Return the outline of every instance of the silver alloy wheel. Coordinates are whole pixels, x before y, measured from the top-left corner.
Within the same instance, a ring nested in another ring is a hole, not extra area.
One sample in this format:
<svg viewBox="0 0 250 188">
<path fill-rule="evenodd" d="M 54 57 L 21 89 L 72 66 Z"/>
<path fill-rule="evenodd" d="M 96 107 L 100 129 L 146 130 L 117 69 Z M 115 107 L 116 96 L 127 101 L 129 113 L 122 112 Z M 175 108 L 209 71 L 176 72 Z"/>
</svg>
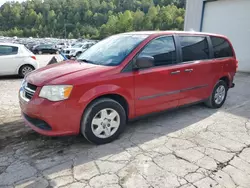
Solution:
<svg viewBox="0 0 250 188">
<path fill-rule="evenodd" d="M 32 67 L 28 66 L 24 66 L 21 71 L 22 71 L 22 75 L 24 75 L 24 76 L 30 72 L 33 71 Z"/>
<path fill-rule="evenodd" d="M 39 53 L 41 56 L 42 52 L 43 51 L 38 51 L 38 55 Z"/>
<path fill-rule="evenodd" d="M 118 129 L 120 125 L 120 116 L 116 110 L 109 108 L 105 108 L 98 112 L 94 117 L 91 124 L 91 128 L 94 135 L 99 138 L 107 138 L 115 134 Z"/>
<path fill-rule="evenodd" d="M 216 90 L 214 98 L 216 104 L 218 104 L 218 105 L 222 103 L 224 99 L 226 94 L 226 90 L 225 86 L 221 85 L 216 89 Z"/>
</svg>

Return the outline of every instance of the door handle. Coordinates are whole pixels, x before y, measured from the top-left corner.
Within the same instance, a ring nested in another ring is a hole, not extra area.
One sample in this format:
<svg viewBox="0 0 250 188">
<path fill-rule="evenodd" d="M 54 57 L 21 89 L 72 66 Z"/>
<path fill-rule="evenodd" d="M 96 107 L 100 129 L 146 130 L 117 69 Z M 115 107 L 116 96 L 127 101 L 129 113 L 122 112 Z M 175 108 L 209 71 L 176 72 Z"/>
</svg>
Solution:
<svg viewBox="0 0 250 188">
<path fill-rule="evenodd" d="M 185 69 L 185 72 L 192 72 L 194 70 L 192 69 Z"/>
<path fill-rule="evenodd" d="M 178 74 L 180 73 L 179 69 L 178 71 L 174 71 L 170 73 L 173 75 Z"/>
</svg>

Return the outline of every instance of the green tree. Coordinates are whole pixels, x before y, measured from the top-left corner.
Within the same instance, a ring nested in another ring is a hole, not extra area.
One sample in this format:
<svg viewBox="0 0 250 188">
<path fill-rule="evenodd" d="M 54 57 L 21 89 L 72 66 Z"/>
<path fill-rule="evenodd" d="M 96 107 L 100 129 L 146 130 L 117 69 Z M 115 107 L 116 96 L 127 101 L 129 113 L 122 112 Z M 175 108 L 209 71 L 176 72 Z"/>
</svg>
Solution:
<svg viewBox="0 0 250 188">
<path fill-rule="evenodd" d="M 144 16 L 145 16 L 144 12 L 143 12 L 139 10 L 137 10 L 133 15 L 133 29 L 136 30 L 141 30 L 143 29 L 143 25 L 142 24 L 144 20 Z"/>
<path fill-rule="evenodd" d="M 21 3 L 17 2 L 5 2 L 0 8 L 0 35 L 44 37 L 48 36 L 55 37 L 64 37 L 65 33 L 64 30 L 65 24 L 70 24 L 67 28 L 67 37 L 74 38 L 82 37 L 93 38 L 102 38 L 116 33 L 137 30 L 150 30 L 183 29 L 185 9 L 185 0 L 69 0 L 28 0 Z"/>
<path fill-rule="evenodd" d="M 117 26 L 118 28 L 118 32 L 122 32 L 131 31 L 133 30 L 133 18 L 131 12 L 128 10 L 127 10 L 123 13 L 119 13 L 118 16 L 118 21 Z"/>
<path fill-rule="evenodd" d="M 70 32 L 69 31 L 68 38 L 70 39 L 74 38 L 74 35 Z"/>
</svg>

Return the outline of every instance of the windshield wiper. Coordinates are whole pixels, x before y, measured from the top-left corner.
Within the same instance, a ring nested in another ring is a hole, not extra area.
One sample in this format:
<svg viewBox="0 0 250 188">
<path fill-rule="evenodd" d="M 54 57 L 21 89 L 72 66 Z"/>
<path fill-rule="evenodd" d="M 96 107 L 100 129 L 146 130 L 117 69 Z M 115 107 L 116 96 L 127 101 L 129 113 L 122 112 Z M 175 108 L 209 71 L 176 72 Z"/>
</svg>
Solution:
<svg viewBox="0 0 250 188">
<path fill-rule="evenodd" d="M 82 62 L 93 64 L 99 65 L 101 64 L 90 60 L 84 59 L 77 59 L 77 61 Z"/>
<path fill-rule="evenodd" d="M 83 62 L 87 63 L 96 64 L 94 62 L 86 59 L 77 59 L 78 62 Z"/>
</svg>

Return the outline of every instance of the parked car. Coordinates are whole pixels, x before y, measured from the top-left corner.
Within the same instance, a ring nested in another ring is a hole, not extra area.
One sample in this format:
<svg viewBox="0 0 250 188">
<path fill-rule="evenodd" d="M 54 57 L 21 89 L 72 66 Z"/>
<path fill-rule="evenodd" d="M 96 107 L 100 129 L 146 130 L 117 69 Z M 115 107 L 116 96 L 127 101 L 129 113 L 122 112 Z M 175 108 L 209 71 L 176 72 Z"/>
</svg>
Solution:
<svg viewBox="0 0 250 188">
<path fill-rule="evenodd" d="M 67 46 L 67 44 L 63 42 L 56 44 L 56 48 L 61 50 L 62 49 L 66 48 Z"/>
<path fill-rule="evenodd" d="M 37 70 L 27 76 L 23 83 L 20 93 L 20 104 L 23 117 L 27 125 L 42 134 L 50 136 L 68 135 L 82 133 L 91 143 L 102 144 L 110 142 L 117 138 L 123 131 L 127 122 L 132 119 L 151 113 L 195 103 L 204 102 L 209 108 L 220 108 L 226 100 L 228 89 L 234 87 L 234 78 L 238 64 L 232 45 L 226 37 L 220 35 L 195 32 L 159 31 L 155 32 L 136 32 L 114 35 L 101 41 L 86 51 L 75 61 L 67 61 Z"/>
<path fill-rule="evenodd" d="M 81 55 L 82 53 L 96 43 L 94 42 L 86 42 L 82 43 L 77 43 L 72 46 L 69 48 L 67 48 L 63 49 L 62 53 L 68 58 L 77 57 Z"/>
<path fill-rule="evenodd" d="M 27 49 L 32 50 L 34 46 L 39 45 L 35 42 L 30 42 L 26 44 L 24 44 L 26 48 L 29 48 Z"/>
<path fill-rule="evenodd" d="M 32 51 L 36 54 L 58 54 L 59 52 L 59 50 L 52 44 L 39 44 L 41 45 L 37 45 L 32 48 Z"/>
<path fill-rule="evenodd" d="M 32 71 L 38 68 L 38 63 L 34 54 L 28 50 L 25 46 L 21 44 L 7 43 L 0 43 L 0 75 L 19 75 L 23 77 Z"/>
</svg>

